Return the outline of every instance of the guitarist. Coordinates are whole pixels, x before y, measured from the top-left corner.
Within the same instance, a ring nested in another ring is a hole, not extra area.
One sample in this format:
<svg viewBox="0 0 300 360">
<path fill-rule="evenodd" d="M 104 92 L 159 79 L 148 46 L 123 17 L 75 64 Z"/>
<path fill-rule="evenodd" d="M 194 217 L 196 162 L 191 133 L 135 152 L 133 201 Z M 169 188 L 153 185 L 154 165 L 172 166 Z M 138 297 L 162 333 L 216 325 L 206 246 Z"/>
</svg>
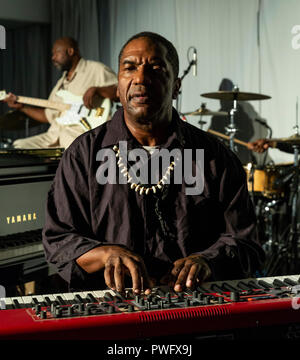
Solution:
<svg viewBox="0 0 300 360">
<path fill-rule="evenodd" d="M 115 73 L 108 67 L 100 62 L 86 60 L 81 57 L 77 41 L 69 37 L 64 37 L 56 40 L 53 45 L 52 50 L 52 62 L 54 66 L 63 72 L 61 77 L 51 92 L 48 101 L 62 102 L 62 99 L 56 95 L 57 91 L 62 89 L 83 97 L 84 105 L 89 109 L 93 108 L 97 96 L 111 99 L 113 101 L 117 101 L 116 90 L 117 78 Z M 42 148 L 59 147 L 66 148 L 80 135 L 85 131 L 80 125 L 67 126 L 58 124 L 55 119 L 60 115 L 59 111 L 50 109 L 46 109 L 22 104 L 17 102 L 17 97 L 13 94 L 9 92 L 9 96 L 4 100 L 9 107 L 21 111 L 28 116 L 42 123 L 51 123 L 47 132 L 34 136 L 22 139 L 18 139 L 12 144 L 16 148 Z"/>
</svg>

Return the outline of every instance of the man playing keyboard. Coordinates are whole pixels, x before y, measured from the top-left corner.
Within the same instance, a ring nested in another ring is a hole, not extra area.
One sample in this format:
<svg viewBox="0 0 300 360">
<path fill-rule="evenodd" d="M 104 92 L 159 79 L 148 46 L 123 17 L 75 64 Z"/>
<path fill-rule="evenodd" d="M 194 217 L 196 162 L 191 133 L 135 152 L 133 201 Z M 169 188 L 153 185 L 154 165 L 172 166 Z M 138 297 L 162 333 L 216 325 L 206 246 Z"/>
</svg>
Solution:
<svg viewBox="0 0 300 360">
<path fill-rule="evenodd" d="M 255 214 L 248 193 L 245 173 L 240 162 L 232 152 L 211 135 L 181 120 L 171 103 L 177 97 L 180 87 L 178 55 L 173 45 L 160 35 L 148 32 L 138 34 L 129 39 L 120 52 L 117 92 L 123 107 L 116 112 L 111 121 L 77 138 L 64 154 L 49 193 L 46 211 L 46 220 L 43 232 L 43 242 L 47 261 L 53 265 L 72 290 L 99 289 L 105 285 L 112 289 L 122 292 L 127 285 L 127 278 L 135 293 L 143 291 L 149 293 L 155 284 L 168 284 L 179 292 L 185 289 L 192 289 L 198 283 L 209 280 L 234 279 L 253 276 L 263 263 L 264 254 L 257 237 Z M 144 163 L 140 170 L 149 169 L 159 174 L 155 181 L 137 182 L 133 175 L 135 163 L 133 158 L 126 160 L 130 152 L 142 156 Z M 175 151 L 177 158 L 153 169 L 150 164 L 162 151 Z M 204 162 L 198 161 L 197 150 L 204 149 Z M 203 175 L 202 190 L 196 191 Z M 186 171 L 187 164 L 191 165 L 190 172 Z M 185 172 L 185 177 L 177 168 Z"/>
</svg>

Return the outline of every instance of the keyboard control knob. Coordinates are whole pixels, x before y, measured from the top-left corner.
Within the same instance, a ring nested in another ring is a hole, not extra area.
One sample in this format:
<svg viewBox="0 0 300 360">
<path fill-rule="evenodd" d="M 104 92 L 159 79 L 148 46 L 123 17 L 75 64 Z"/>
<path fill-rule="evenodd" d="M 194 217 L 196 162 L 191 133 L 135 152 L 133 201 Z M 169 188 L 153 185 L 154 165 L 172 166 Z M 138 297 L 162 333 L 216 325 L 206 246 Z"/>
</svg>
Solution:
<svg viewBox="0 0 300 360">
<path fill-rule="evenodd" d="M 240 298 L 239 292 L 235 291 L 233 291 L 230 293 L 230 297 L 231 301 L 236 302 L 237 302 L 241 299 Z"/>
</svg>

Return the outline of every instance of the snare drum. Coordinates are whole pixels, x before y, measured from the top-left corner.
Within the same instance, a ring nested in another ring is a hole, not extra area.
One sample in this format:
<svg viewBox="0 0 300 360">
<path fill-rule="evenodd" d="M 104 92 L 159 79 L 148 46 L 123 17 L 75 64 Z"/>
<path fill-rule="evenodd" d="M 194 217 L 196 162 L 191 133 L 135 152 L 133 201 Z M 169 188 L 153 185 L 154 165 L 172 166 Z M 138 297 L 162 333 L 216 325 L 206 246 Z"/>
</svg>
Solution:
<svg viewBox="0 0 300 360">
<path fill-rule="evenodd" d="M 244 166 L 247 175 L 247 179 L 248 191 L 253 193 L 259 195 L 269 198 L 281 198 L 285 196 L 285 191 L 284 184 L 277 185 L 277 181 L 280 177 L 286 168 L 286 166 L 290 166 L 290 162 L 289 164 L 271 165 L 265 166 L 262 170 L 255 166 L 251 168 Z"/>
</svg>

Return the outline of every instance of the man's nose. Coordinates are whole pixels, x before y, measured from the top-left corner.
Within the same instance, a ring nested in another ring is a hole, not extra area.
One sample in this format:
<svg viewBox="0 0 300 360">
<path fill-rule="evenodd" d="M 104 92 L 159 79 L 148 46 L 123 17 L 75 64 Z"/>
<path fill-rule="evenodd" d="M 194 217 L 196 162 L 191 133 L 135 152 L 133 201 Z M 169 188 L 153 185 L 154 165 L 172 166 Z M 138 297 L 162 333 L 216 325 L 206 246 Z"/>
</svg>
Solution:
<svg viewBox="0 0 300 360">
<path fill-rule="evenodd" d="M 134 83 L 137 84 L 143 84 L 151 82 L 151 80 L 150 71 L 148 67 L 144 65 L 142 65 L 138 67 L 136 72 L 135 73 Z"/>
</svg>

